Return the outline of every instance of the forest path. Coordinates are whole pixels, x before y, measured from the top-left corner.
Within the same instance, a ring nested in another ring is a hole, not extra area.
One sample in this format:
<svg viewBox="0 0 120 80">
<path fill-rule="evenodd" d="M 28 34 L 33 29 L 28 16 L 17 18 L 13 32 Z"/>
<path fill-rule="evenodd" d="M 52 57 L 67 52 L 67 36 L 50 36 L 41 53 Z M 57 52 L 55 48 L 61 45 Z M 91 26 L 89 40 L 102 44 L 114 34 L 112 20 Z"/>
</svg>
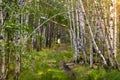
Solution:
<svg viewBox="0 0 120 80">
<path fill-rule="evenodd" d="M 63 52 L 72 48 L 71 47 L 69 44 L 58 44 L 56 48 L 54 49 L 58 52 Z"/>
</svg>

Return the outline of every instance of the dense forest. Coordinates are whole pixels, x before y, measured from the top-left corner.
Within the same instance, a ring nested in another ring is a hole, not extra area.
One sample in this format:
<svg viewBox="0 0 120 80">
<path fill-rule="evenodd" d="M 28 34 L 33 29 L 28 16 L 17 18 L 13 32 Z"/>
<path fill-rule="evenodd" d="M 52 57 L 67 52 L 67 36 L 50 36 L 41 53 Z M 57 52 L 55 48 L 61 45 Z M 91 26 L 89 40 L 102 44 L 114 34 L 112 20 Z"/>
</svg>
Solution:
<svg viewBox="0 0 120 80">
<path fill-rule="evenodd" d="M 120 38 L 120 0 L 0 0 L 0 80 L 119 80 L 120 78 Z"/>
</svg>

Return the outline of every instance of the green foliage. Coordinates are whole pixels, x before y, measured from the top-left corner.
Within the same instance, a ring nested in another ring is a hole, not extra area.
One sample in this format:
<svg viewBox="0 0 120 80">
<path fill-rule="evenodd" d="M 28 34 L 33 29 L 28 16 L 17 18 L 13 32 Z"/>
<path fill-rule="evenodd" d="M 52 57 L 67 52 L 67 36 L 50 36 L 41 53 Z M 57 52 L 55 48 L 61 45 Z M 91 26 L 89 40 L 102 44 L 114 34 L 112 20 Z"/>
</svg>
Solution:
<svg viewBox="0 0 120 80">
<path fill-rule="evenodd" d="M 12 38 L 18 37 L 22 35 L 22 37 L 30 35 L 34 30 L 35 28 L 39 26 L 38 23 L 42 24 L 45 20 L 42 20 L 41 17 L 45 17 L 46 19 L 50 18 L 55 15 L 59 13 L 63 13 L 65 14 L 59 15 L 57 16 L 53 19 L 52 20 L 57 22 L 61 24 L 65 24 L 68 25 L 68 16 L 63 12 L 66 12 L 67 13 L 66 8 L 66 4 L 64 0 L 32 0 L 32 2 L 23 6 L 19 5 L 16 0 L 8 1 L 10 0 L 3 0 L 2 6 L 2 10 L 4 18 L 4 27 L 5 33 L 4 35 L 6 39 L 8 34 L 11 40 L 6 41 L 5 39 L 4 43 L 1 43 L 0 45 L 6 47 L 5 50 L 6 53 L 9 48 L 10 50 L 10 54 L 9 52 L 10 58 L 9 68 L 10 70 L 10 75 L 9 80 L 12 80 L 14 76 L 11 74 L 15 74 L 15 70 L 14 72 L 16 66 L 15 64 L 16 62 L 15 57 L 15 53 L 20 51 L 21 50 L 17 48 L 13 42 L 15 41 Z M 60 64 L 58 63 L 62 60 L 68 62 L 72 60 L 73 52 L 74 51 L 70 50 L 72 48 L 67 49 L 66 49 L 67 45 L 61 49 L 57 47 L 61 46 L 58 44 L 52 47 L 56 50 L 44 49 L 40 52 L 32 51 L 34 52 L 30 52 L 22 51 L 25 53 L 21 54 L 20 52 L 21 56 L 21 61 L 22 65 L 21 66 L 22 72 L 20 73 L 19 80 L 71 80 L 68 76 L 64 71 L 60 69 Z M 104 70 L 99 69 L 101 70 L 96 69 L 92 70 L 87 67 L 89 66 L 85 66 L 81 67 L 79 64 L 73 71 L 75 71 L 77 78 L 77 80 L 117 80 L 120 78 L 120 74 L 119 72 L 114 70 L 114 71 L 107 72 Z M 45 36 L 43 37 L 41 31 L 41 35 L 37 35 L 37 39 L 39 42 L 40 40 L 42 41 L 37 43 L 39 44 L 40 43 L 43 45 L 45 45 L 41 43 L 45 43 Z M 90 4 L 89 8 L 90 14 L 93 10 L 95 8 L 93 4 Z M 89 37 L 86 36 L 86 45 L 89 46 Z M 45 25 L 46 29 L 50 23 L 48 20 L 48 23 L 44 23 L 46 24 L 41 27 L 44 27 Z M 105 4 L 109 4 L 111 2 L 108 0 L 105 1 L 103 0 L 105 3 Z M 29 18 L 28 23 L 26 21 L 26 16 L 30 17 Z M 55 33 L 53 34 L 57 34 L 58 33 L 57 30 L 59 29 L 58 27 Z M 98 43 L 100 47 L 101 42 L 100 44 L 97 40 L 97 45 Z M 106 13 L 109 14 L 109 12 L 107 9 Z M 68 26 L 66 29 L 67 33 L 68 31 Z M 107 8 L 109 8 L 109 6 L 104 6 Z M 63 48 L 65 48 L 66 50 L 63 51 Z M 92 3 L 95 0 L 91 0 Z M 93 15 L 90 15 L 90 19 L 92 16 Z M 0 28 L 0 32 L 2 29 L 3 28 Z M 90 52 L 88 49 L 87 50 L 87 52 Z M 67 39 L 69 39 L 68 37 L 70 36 L 68 36 Z M 28 0 L 23 0 L 26 1 Z M 41 19 L 40 21 L 38 20 Z M 119 23 L 118 26 L 120 25 Z M 57 27 L 59 26 L 54 26 Z M 67 41 L 70 42 L 69 40 Z M 1 55 L 0 58 L 2 57 Z"/>
<path fill-rule="evenodd" d="M 48 50 L 46 49 L 40 52 L 35 52 L 29 53 L 31 52 L 27 52 L 23 54 L 22 55 L 22 59 L 24 63 L 22 63 L 23 67 L 23 68 L 22 72 L 20 76 L 20 80 L 70 80 L 70 79 L 63 70 L 60 69 L 59 61 L 60 62 L 62 60 L 69 61 L 72 59 L 69 57 L 72 57 L 72 51 L 67 51 L 63 53 L 59 53 L 54 50 Z M 31 75 L 30 77 L 28 76 Z"/>
<path fill-rule="evenodd" d="M 79 79 L 84 80 L 118 80 L 120 77 L 120 72 L 115 70 L 107 71 L 107 72 L 103 69 L 91 69 L 87 66 L 80 66 L 74 69 L 74 71 L 75 71 L 77 76 L 77 80 L 81 80 Z"/>
<path fill-rule="evenodd" d="M 25 63 L 21 64 L 23 65 L 23 69 L 21 73 L 19 78 L 21 79 L 19 80 L 72 80 L 72 79 L 68 77 L 68 76 L 64 71 L 60 69 L 60 65 L 59 63 L 61 60 L 69 62 L 70 61 L 72 57 L 72 53 L 73 53 L 72 51 L 58 52 L 57 52 L 54 50 L 44 49 L 43 51 L 39 52 L 35 52 L 29 53 L 31 52 L 26 52 L 26 53 L 22 55 L 23 61 Z M 75 72 L 77 79 L 75 80 L 118 80 L 120 77 L 120 72 L 115 70 L 110 70 L 112 71 L 107 72 L 103 69 L 90 69 L 88 65 L 84 65 L 82 66 L 78 65 L 72 70 Z"/>
<path fill-rule="evenodd" d="M 38 80 L 36 75 L 31 71 L 27 70 L 26 70 L 22 72 L 20 76 L 19 80 Z"/>
<path fill-rule="evenodd" d="M 104 70 L 98 71 L 100 70 L 92 70 L 88 72 L 89 76 L 88 74 L 88 80 L 104 80 L 103 76 L 105 75 L 105 71 Z"/>
<path fill-rule="evenodd" d="M 116 80 L 120 79 L 120 72 L 115 70 L 112 71 L 105 74 L 107 75 L 104 76 L 105 80 Z"/>
</svg>

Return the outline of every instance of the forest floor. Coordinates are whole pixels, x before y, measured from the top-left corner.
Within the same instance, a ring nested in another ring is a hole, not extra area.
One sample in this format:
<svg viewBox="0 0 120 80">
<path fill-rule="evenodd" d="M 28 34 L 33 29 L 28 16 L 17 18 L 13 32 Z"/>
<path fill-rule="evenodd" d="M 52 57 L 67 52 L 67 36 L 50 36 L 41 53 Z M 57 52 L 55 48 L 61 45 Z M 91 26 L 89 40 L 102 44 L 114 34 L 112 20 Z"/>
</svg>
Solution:
<svg viewBox="0 0 120 80">
<path fill-rule="evenodd" d="M 67 62 L 71 62 L 73 57 L 73 52 L 70 47 L 65 45 L 66 44 L 61 44 L 63 45 L 58 45 L 53 49 L 43 49 L 42 51 L 38 52 L 27 52 L 23 55 L 21 56 L 24 56 L 23 59 L 22 67 L 23 65 L 22 71 L 19 78 L 21 80 L 119 80 L 120 78 L 120 72 L 116 70 L 111 70 L 107 71 L 102 68 L 99 68 L 99 66 L 94 66 L 94 69 L 90 69 L 89 65 L 76 64 L 72 67 L 71 68 L 71 72 L 73 72 L 74 73 L 76 77 L 75 78 L 71 78 L 67 72 L 61 68 L 61 66 L 60 62 L 63 61 Z"/>
</svg>

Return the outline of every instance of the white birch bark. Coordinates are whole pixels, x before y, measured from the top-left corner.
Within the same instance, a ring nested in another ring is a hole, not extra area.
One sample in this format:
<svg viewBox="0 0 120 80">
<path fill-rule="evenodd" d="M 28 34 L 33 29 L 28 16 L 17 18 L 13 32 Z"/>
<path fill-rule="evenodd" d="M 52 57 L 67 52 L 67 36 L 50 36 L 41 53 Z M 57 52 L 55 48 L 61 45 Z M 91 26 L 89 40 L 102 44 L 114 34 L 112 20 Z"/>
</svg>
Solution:
<svg viewBox="0 0 120 80">
<path fill-rule="evenodd" d="M 82 11 L 83 12 L 86 19 L 86 23 L 87 23 L 90 34 L 92 41 L 93 45 L 97 52 L 103 60 L 103 63 L 106 65 L 107 64 L 105 58 L 101 53 L 101 52 L 98 47 L 94 39 L 94 38 L 90 24 L 86 14 L 83 6 L 82 0 L 80 0 L 80 3 Z"/>
<path fill-rule="evenodd" d="M 90 68 L 93 68 L 93 45 L 90 39 Z"/>
<path fill-rule="evenodd" d="M 114 9 L 112 11 L 114 12 L 111 12 L 111 17 L 110 15 L 111 19 L 113 18 L 113 28 L 112 28 L 113 30 L 113 56 L 115 67 L 119 70 L 120 70 L 119 67 L 119 66 L 116 56 L 117 58 L 117 22 L 116 15 L 117 17 L 116 12 L 117 14 L 116 7 L 116 0 L 111 0 L 111 6 L 110 7 Z M 110 26 L 111 28 L 112 26 L 111 24 Z M 113 15 L 113 16 L 112 17 L 112 15 Z"/>
<path fill-rule="evenodd" d="M 86 63 L 87 59 L 85 46 L 85 22 L 84 15 L 80 6 L 81 6 L 79 2 L 78 4 L 78 8 L 79 20 L 79 30 L 80 28 L 79 32 L 80 36 L 80 41 L 79 42 L 80 46 L 77 47 L 79 48 L 80 47 L 83 53 L 85 60 Z"/>
<path fill-rule="evenodd" d="M 110 43 L 112 47 L 113 50 L 113 41 L 114 29 L 114 15 L 115 11 L 114 13 L 114 7 L 113 0 L 111 0 L 110 5 L 110 9 L 109 22 L 109 35 Z"/>
<path fill-rule="evenodd" d="M 69 31 L 71 44 L 71 48 L 73 48 L 72 44 L 73 46 L 73 34 L 72 23 L 71 14 L 69 10 L 70 10 L 70 5 L 69 1 L 66 0 L 66 4 L 67 2 L 68 4 L 69 5 L 65 4 L 67 5 L 68 14 L 69 24 L 70 28 Z"/>
<path fill-rule="evenodd" d="M 74 26 L 76 26 L 75 22 L 75 18 L 74 7 L 74 0 L 69 1 L 71 2 L 71 8 L 72 12 L 71 13 L 71 17 L 72 25 L 70 29 L 71 29 L 73 38 L 74 52 L 75 50 L 74 57 L 74 61 L 76 62 L 78 59 L 79 54 L 77 40 L 76 31 L 76 27 Z"/>
<path fill-rule="evenodd" d="M 113 37 L 114 35 L 113 42 L 114 40 L 113 45 L 113 52 L 115 59 L 117 55 L 117 16 L 116 12 L 117 14 L 116 7 L 116 0 L 113 0 L 114 12 L 114 33 Z"/>
<path fill-rule="evenodd" d="M 105 20 L 103 20 L 100 18 L 101 25 L 103 37 L 107 47 L 108 57 L 108 61 L 110 62 L 107 62 L 109 66 L 113 66 L 112 57 L 111 59 L 112 55 L 111 56 L 112 52 L 112 46 L 111 46 L 108 34 L 109 34 L 107 27 L 104 25 L 107 25 L 107 18 L 105 16 Z M 106 30 L 106 31 L 105 32 L 105 30 Z"/>
</svg>

